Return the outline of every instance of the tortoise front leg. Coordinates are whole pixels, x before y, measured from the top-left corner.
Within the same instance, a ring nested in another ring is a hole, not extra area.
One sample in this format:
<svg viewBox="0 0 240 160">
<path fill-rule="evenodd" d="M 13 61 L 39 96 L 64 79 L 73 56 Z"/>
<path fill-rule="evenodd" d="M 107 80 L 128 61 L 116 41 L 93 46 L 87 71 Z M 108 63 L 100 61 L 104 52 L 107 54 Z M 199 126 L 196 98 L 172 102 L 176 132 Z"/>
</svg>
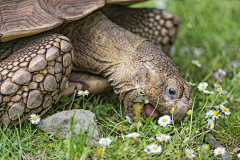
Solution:
<svg viewBox="0 0 240 160">
<path fill-rule="evenodd" d="M 62 95 L 71 96 L 74 92 L 76 88 L 77 91 L 82 90 L 87 90 L 92 94 L 96 94 L 101 93 L 108 90 L 112 89 L 112 88 L 106 78 L 103 77 L 99 75 L 95 75 L 90 73 L 84 72 L 72 72 L 69 78 L 68 83 L 68 87 L 63 90 L 60 94 L 60 96 Z"/>
<path fill-rule="evenodd" d="M 64 36 L 56 34 L 47 34 L 40 36 L 35 36 L 21 40 L 17 45 L 18 50 L 5 60 L 0 63 L 0 83 L 1 87 L 0 92 L 0 120 L 6 125 L 18 120 L 19 116 L 23 114 L 27 120 L 30 113 L 37 113 L 41 114 L 46 112 L 58 100 L 60 91 L 64 88 L 73 67 L 72 62 L 74 57 L 72 47 L 69 39 Z"/>
<path fill-rule="evenodd" d="M 156 45 L 160 46 L 164 53 L 168 54 L 170 48 L 174 41 L 176 37 L 177 30 L 180 23 L 180 18 L 177 16 L 169 12 L 162 10 L 158 9 L 144 8 L 129 8 L 125 6 L 108 6 L 102 9 L 105 15 L 115 23 L 124 28 L 142 37 L 146 38 Z"/>
</svg>

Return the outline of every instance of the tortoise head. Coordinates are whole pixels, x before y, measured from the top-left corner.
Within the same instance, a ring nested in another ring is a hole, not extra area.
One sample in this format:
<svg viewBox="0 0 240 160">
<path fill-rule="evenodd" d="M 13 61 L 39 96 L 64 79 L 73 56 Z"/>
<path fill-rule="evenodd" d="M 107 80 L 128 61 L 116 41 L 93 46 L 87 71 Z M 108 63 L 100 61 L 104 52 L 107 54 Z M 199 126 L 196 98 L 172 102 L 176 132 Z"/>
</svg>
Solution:
<svg viewBox="0 0 240 160">
<path fill-rule="evenodd" d="M 132 121 L 137 122 L 139 117 L 147 118 L 148 117 L 157 117 L 161 114 L 166 114 L 171 115 L 172 108 L 174 108 L 174 120 L 178 121 L 182 119 L 186 116 L 186 112 L 192 107 L 191 92 L 191 85 L 185 80 L 181 76 L 177 68 L 173 62 L 161 50 L 161 48 L 149 42 L 143 42 L 138 48 L 137 55 L 139 64 L 135 66 L 135 73 L 133 79 L 134 87 L 129 91 L 119 96 L 121 101 L 121 98 L 125 108 L 125 115 L 129 117 Z"/>
</svg>

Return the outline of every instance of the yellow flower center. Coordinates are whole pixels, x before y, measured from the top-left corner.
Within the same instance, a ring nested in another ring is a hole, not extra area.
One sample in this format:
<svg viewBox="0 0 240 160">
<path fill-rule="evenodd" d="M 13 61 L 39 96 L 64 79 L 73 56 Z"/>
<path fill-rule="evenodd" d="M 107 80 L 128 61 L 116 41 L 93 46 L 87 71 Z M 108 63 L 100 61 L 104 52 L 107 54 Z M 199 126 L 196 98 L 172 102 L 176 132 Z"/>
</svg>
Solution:
<svg viewBox="0 0 240 160">
<path fill-rule="evenodd" d="M 192 110 L 189 110 L 188 113 L 188 115 L 191 115 L 192 114 Z"/>
<path fill-rule="evenodd" d="M 216 116 L 218 115 L 217 111 L 214 111 L 213 115 Z"/>
<path fill-rule="evenodd" d="M 238 72 L 238 76 L 240 76 L 240 72 Z"/>
<path fill-rule="evenodd" d="M 82 91 L 80 92 L 83 94 L 86 92 Z"/>
<path fill-rule="evenodd" d="M 32 116 L 32 120 L 35 120 L 33 121 L 37 120 L 37 118 L 35 115 L 33 118 Z"/>
<path fill-rule="evenodd" d="M 108 141 L 106 140 L 102 141 L 106 143 Z"/>
<path fill-rule="evenodd" d="M 131 137 L 134 137 L 134 134 L 132 134 Z"/>
<path fill-rule="evenodd" d="M 228 110 L 224 107 L 223 110 L 226 111 Z"/>
<path fill-rule="evenodd" d="M 185 129 L 190 130 L 190 128 L 188 127 Z"/>
<path fill-rule="evenodd" d="M 218 154 L 221 154 L 221 151 L 218 151 Z"/>
<path fill-rule="evenodd" d="M 206 147 L 205 150 L 208 151 L 209 149 L 209 147 Z"/>
<path fill-rule="evenodd" d="M 102 149 L 98 148 L 97 147 L 96 152 L 99 156 L 100 155 L 102 154 Z"/>
<path fill-rule="evenodd" d="M 203 84 L 201 87 L 202 89 L 206 87 L 204 86 Z"/>
<path fill-rule="evenodd" d="M 191 153 L 187 153 L 187 156 L 191 156 L 192 154 Z"/>
<path fill-rule="evenodd" d="M 211 127 L 211 123 L 209 123 L 208 125 L 209 129 Z"/>
<path fill-rule="evenodd" d="M 219 92 L 220 92 L 224 89 L 221 88 L 219 88 Z"/>
<path fill-rule="evenodd" d="M 65 89 L 69 88 L 68 87 L 68 85 L 65 85 Z"/>
<path fill-rule="evenodd" d="M 153 149 L 156 150 L 157 148 L 158 147 L 154 146 Z"/>
<path fill-rule="evenodd" d="M 137 137 L 133 139 L 133 141 L 137 141 L 139 139 Z"/>
<path fill-rule="evenodd" d="M 162 136 L 161 139 L 164 140 L 165 140 L 165 136 Z"/>
<path fill-rule="evenodd" d="M 166 121 L 165 117 L 163 120 L 162 118 L 162 122 L 166 122 Z"/>
<path fill-rule="evenodd" d="M 197 65 L 199 64 L 198 61 L 195 61 L 194 64 Z"/>
</svg>

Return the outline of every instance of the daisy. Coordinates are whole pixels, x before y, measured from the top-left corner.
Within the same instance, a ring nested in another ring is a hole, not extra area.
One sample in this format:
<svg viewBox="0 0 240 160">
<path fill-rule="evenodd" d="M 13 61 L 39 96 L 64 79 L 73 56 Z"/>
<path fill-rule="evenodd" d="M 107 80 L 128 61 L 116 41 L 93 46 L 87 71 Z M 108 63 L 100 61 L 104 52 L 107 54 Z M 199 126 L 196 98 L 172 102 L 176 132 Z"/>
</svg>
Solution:
<svg viewBox="0 0 240 160">
<path fill-rule="evenodd" d="M 191 158 L 195 157 L 194 152 L 192 149 L 186 148 L 185 150 L 186 156 L 187 158 Z"/>
<path fill-rule="evenodd" d="M 221 94 L 226 94 L 228 92 L 224 90 L 223 90 L 221 86 L 220 86 L 216 88 L 216 90 L 219 94 L 221 97 Z"/>
<path fill-rule="evenodd" d="M 214 94 L 214 91 L 211 91 L 211 92 L 207 90 L 204 90 L 202 91 L 206 94 Z"/>
<path fill-rule="evenodd" d="M 215 72 L 214 73 L 215 80 L 218 80 L 219 79 L 219 75 L 222 75 L 222 77 L 226 76 L 226 71 L 223 69 L 220 68 Z"/>
<path fill-rule="evenodd" d="M 220 104 L 220 108 L 222 111 L 222 113 L 223 111 L 225 115 L 230 115 L 231 111 L 230 113 L 229 109 L 224 106 L 225 105 Z"/>
<path fill-rule="evenodd" d="M 108 138 L 100 138 L 99 142 L 98 142 L 101 146 L 106 145 L 110 145 L 112 141 L 110 138 L 111 137 L 106 137 Z"/>
<path fill-rule="evenodd" d="M 192 86 L 196 86 L 196 83 L 189 82 L 190 85 Z"/>
<path fill-rule="evenodd" d="M 190 110 L 192 109 L 188 110 L 187 114 L 190 115 L 192 114 L 192 110 Z"/>
<path fill-rule="evenodd" d="M 218 111 L 215 111 L 211 110 L 207 112 L 205 118 L 212 118 L 213 122 L 214 120 L 219 118 L 219 116 L 222 116 L 218 114 Z"/>
<path fill-rule="evenodd" d="M 202 150 L 205 152 L 203 153 L 207 153 L 209 150 L 209 145 L 205 144 L 203 145 L 202 146 Z"/>
<path fill-rule="evenodd" d="M 162 134 L 161 133 L 159 137 L 157 137 L 155 138 L 159 140 L 159 142 L 163 142 L 163 141 L 167 142 L 170 138 L 170 135 Z"/>
<path fill-rule="evenodd" d="M 171 117 L 169 115 L 165 115 L 161 117 L 158 119 L 158 124 L 161 126 L 165 127 L 169 124 L 171 123 Z"/>
<path fill-rule="evenodd" d="M 133 132 L 128 134 L 127 133 L 126 138 L 136 138 L 140 136 L 140 134 L 136 132 Z"/>
<path fill-rule="evenodd" d="M 202 67 L 202 65 L 198 63 L 200 62 L 197 60 L 193 60 L 190 62 L 198 67 Z"/>
<path fill-rule="evenodd" d="M 84 98 L 85 95 L 88 96 L 89 92 L 88 90 L 82 91 L 83 90 L 79 90 L 77 94 L 79 96 L 83 95 Z"/>
<path fill-rule="evenodd" d="M 240 77 L 240 73 L 239 71 L 237 76 Z"/>
<path fill-rule="evenodd" d="M 238 153 L 237 156 L 240 160 L 240 153 Z M 239 73 L 240 73 L 240 72 L 239 71 Z"/>
<path fill-rule="evenodd" d="M 67 81 L 65 85 L 65 89 L 68 89 L 68 85 L 69 81 Z"/>
<path fill-rule="evenodd" d="M 125 116 L 125 117 L 128 121 L 128 123 L 132 124 L 131 118 L 129 116 Z"/>
<path fill-rule="evenodd" d="M 215 89 L 216 88 L 220 87 L 220 85 L 215 83 L 214 84 Z"/>
<path fill-rule="evenodd" d="M 213 129 L 214 127 L 214 121 L 215 120 L 211 119 L 206 120 L 208 121 L 207 129 Z"/>
<path fill-rule="evenodd" d="M 219 147 L 215 149 L 214 152 L 214 156 L 216 156 L 224 154 L 226 151 L 224 147 Z"/>
<path fill-rule="evenodd" d="M 41 119 L 40 115 L 33 113 L 31 114 L 29 119 L 32 124 L 38 124 L 39 123 Z"/>
<path fill-rule="evenodd" d="M 203 91 L 207 88 L 208 84 L 207 82 L 201 82 L 200 84 L 199 82 L 198 89 L 199 91 Z"/>
<path fill-rule="evenodd" d="M 146 146 L 147 147 L 143 150 L 148 154 L 152 154 L 150 153 L 156 154 L 161 152 L 162 151 L 162 147 L 157 145 L 158 144 L 154 144 L 153 142 L 153 144 Z"/>
</svg>

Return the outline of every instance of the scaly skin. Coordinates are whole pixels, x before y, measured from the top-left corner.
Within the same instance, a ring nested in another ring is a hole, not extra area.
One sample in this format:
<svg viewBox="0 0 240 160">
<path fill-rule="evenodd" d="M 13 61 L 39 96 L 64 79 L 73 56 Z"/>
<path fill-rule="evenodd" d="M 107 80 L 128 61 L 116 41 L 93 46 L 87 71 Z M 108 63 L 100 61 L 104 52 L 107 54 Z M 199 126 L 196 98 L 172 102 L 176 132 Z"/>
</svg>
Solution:
<svg viewBox="0 0 240 160">
<path fill-rule="evenodd" d="M 62 25 L 48 33 L 24 38 L 13 44 L 14 45 L 13 54 L 5 60 L 0 63 L 0 103 L 0 119 L 6 125 L 13 123 L 23 114 L 27 120 L 30 113 L 35 113 L 44 114 L 58 99 L 70 75 L 72 68 L 76 71 L 81 71 L 88 72 L 105 77 L 113 88 L 115 93 L 119 95 L 119 100 L 124 106 L 124 114 L 129 117 L 135 122 L 141 117 L 145 118 L 149 109 L 149 104 L 157 107 L 157 110 L 162 114 L 170 114 L 171 109 L 175 108 L 174 120 L 179 120 L 183 118 L 192 105 L 192 101 L 190 97 L 191 91 L 191 86 L 182 78 L 173 62 L 163 53 L 159 47 L 141 37 L 136 35 L 112 22 L 99 11 L 98 11 L 78 21 Z M 174 95 L 170 94 L 169 89 L 174 90 Z M 108 87 L 108 83 L 103 79 L 103 83 Z M 144 105 L 143 101 L 148 101 L 148 105 Z M 154 113 L 155 118 L 158 115 Z"/>
<path fill-rule="evenodd" d="M 140 94 L 145 94 L 143 100 L 148 100 L 153 106 L 157 106 L 157 110 L 164 114 L 170 114 L 171 109 L 174 108 L 175 110 L 174 120 L 180 120 L 185 116 L 187 111 L 191 108 L 192 104 L 191 95 L 191 85 L 181 77 L 174 63 L 162 52 L 160 48 L 147 40 L 128 31 L 113 23 L 99 11 L 85 18 L 80 21 L 69 23 L 54 30 L 56 32 L 61 33 L 70 38 L 72 44 L 75 52 L 74 70 L 85 71 L 101 75 L 107 78 L 113 88 L 115 93 L 119 95 L 119 100 L 124 106 L 124 110 L 125 116 L 134 117 L 133 121 L 137 121 L 137 118 L 145 113 L 134 113 L 131 108 Z M 167 89 L 174 88 L 177 93 L 175 96 L 170 96 Z"/>
</svg>

